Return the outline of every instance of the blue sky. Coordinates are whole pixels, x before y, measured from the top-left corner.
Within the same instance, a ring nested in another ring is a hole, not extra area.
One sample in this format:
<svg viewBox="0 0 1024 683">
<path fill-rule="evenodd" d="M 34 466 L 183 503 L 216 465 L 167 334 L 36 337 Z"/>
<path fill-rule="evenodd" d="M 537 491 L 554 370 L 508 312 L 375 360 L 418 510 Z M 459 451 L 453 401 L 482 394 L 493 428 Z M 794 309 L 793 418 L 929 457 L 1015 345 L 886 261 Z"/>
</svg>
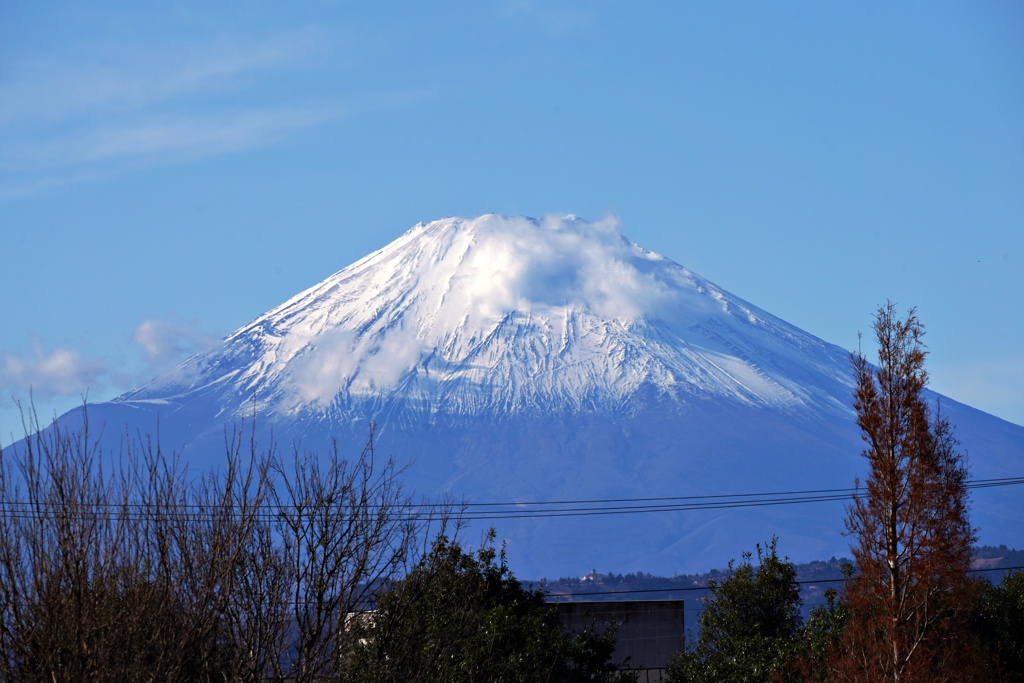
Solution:
<svg viewBox="0 0 1024 683">
<path fill-rule="evenodd" d="M 111 399 L 401 234 L 413 224 L 451 215 L 574 213 L 592 220 L 614 214 L 626 235 L 792 323 L 851 350 L 885 299 L 917 308 L 928 332 L 933 388 L 1021 425 L 1024 421 L 1024 6 L 1017 2 L 679 3 L 483 0 L 463 3 L 249 2 L 3 3 L 0 15 L 0 442 L 21 431 L 12 400 L 33 398 L 44 417 L 80 402 Z"/>
</svg>

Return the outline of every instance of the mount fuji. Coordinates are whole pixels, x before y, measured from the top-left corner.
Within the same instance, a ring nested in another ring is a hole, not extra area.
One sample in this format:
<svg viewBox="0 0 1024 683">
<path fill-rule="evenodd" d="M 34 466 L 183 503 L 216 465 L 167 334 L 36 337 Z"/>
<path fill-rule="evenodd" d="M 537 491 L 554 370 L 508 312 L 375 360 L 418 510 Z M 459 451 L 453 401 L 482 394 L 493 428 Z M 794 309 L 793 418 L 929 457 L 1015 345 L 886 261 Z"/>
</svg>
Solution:
<svg viewBox="0 0 1024 683">
<path fill-rule="evenodd" d="M 223 452 L 224 430 L 255 415 L 261 441 L 317 451 L 336 439 L 342 452 L 358 453 L 372 422 L 378 424 L 378 451 L 407 464 L 406 485 L 425 497 L 449 494 L 472 504 L 507 503 L 508 507 L 470 507 L 475 515 L 493 509 L 497 519 L 477 521 L 474 530 L 493 524 L 519 577 L 579 575 L 591 571 L 674 573 L 709 570 L 777 534 L 781 551 L 799 561 L 847 553 L 842 501 L 736 507 L 747 498 L 681 498 L 850 488 L 865 472 L 852 404 L 853 380 L 848 351 L 814 337 L 623 237 L 612 221 L 587 222 L 571 215 L 530 218 L 487 215 L 473 219 L 450 218 L 415 226 L 398 239 L 271 310 L 161 378 L 108 402 L 88 406 L 89 422 L 103 421 L 110 439 L 128 431 L 159 434 L 163 447 L 177 449 L 192 469 L 214 466 Z M 1020 476 L 1024 470 L 1024 428 L 942 397 L 941 408 L 955 426 L 975 479 Z M 1004 487 L 975 489 L 972 519 L 985 543 L 1021 544 L 1021 491 Z M 82 417 L 80 409 L 57 419 L 70 428 Z M 703 509 L 651 509 L 700 501 Z"/>
</svg>

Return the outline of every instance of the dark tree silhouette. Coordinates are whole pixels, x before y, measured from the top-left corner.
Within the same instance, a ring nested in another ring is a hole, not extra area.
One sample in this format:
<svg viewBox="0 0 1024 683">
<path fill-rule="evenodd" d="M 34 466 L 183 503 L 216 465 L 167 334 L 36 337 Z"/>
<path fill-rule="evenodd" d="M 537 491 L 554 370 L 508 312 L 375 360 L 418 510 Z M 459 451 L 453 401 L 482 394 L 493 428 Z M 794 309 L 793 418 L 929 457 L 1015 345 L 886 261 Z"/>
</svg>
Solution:
<svg viewBox="0 0 1024 683">
<path fill-rule="evenodd" d="M 1005 576 L 1000 584 L 983 583 L 975 619 L 975 625 L 983 643 L 992 655 L 992 680 L 1024 681 L 1024 571 L 1017 570 Z"/>
<path fill-rule="evenodd" d="M 530 681 L 544 681 L 624 683 L 637 680 L 637 673 L 620 669 L 610 660 L 615 646 L 614 633 L 593 625 L 576 634 L 563 632 L 555 606 L 545 602 L 543 591 L 525 588 L 508 568 L 503 551 L 495 551 L 493 529 L 486 544 L 474 553 L 464 551 L 459 544 L 439 535 L 430 553 L 403 579 L 379 596 L 376 612 L 363 622 L 361 645 L 356 646 L 347 681 L 446 683 L 484 681 L 516 683 Z"/>
</svg>

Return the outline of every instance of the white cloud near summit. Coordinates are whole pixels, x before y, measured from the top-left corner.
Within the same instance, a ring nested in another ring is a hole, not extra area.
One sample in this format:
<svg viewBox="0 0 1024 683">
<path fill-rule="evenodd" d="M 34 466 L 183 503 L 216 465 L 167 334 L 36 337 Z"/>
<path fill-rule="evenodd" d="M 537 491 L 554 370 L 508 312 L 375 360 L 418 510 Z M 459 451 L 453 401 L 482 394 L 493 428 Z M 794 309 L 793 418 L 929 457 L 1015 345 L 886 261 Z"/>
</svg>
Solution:
<svg viewBox="0 0 1024 683">
<path fill-rule="evenodd" d="M 474 219 L 446 219 L 416 228 L 429 234 L 400 239 L 382 251 L 372 270 L 358 263 L 335 276 L 360 282 L 357 296 L 343 305 L 324 304 L 312 314 L 298 313 L 289 323 L 289 336 L 273 357 L 289 361 L 288 381 L 297 406 L 312 403 L 326 405 L 342 392 L 366 396 L 391 389 L 427 356 L 435 360 L 430 381 L 444 374 L 446 365 L 460 366 L 465 379 L 502 359 L 501 351 L 487 348 L 487 340 L 511 314 L 533 317 L 537 324 L 559 330 L 570 310 L 598 319 L 615 320 L 626 326 L 646 316 L 659 316 L 678 300 L 668 270 L 656 264 L 664 259 L 643 249 L 621 236 L 618 221 L 611 217 L 590 223 L 572 216 L 549 215 L 539 220 L 490 214 Z"/>
<path fill-rule="evenodd" d="M 495 315 L 514 310 L 529 310 L 537 306 L 589 308 L 605 318 L 629 321 L 658 308 L 667 301 L 669 289 L 643 269 L 644 263 L 651 255 L 620 236 L 618 220 L 610 217 L 590 223 L 572 217 L 548 216 L 535 222 L 519 217 L 510 218 L 492 216 L 480 218 L 479 239 L 470 251 L 465 266 L 471 276 L 472 298 L 482 306 L 485 313 Z M 494 221 L 493 229 L 486 224 Z"/>
<path fill-rule="evenodd" d="M 168 321 L 151 318 L 145 320 L 136 327 L 132 335 L 133 340 L 139 345 L 145 354 L 147 361 L 153 365 L 156 370 L 163 370 L 212 345 L 216 339 L 199 328 L 198 324 L 181 321 Z"/>
</svg>

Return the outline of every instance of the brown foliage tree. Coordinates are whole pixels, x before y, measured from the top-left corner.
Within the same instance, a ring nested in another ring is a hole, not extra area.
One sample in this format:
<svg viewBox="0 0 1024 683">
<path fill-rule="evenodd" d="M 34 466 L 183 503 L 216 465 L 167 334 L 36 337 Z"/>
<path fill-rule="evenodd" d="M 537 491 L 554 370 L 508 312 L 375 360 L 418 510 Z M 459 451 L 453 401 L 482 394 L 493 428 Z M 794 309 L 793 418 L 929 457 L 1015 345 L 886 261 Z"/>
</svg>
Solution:
<svg viewBox="0 0 1024 683">
<path fill-rule="evenodd" d="M 845 598 L 850 615 L 835 660 L 835 672 L 841 680 L 909 682 L 972 680 L 976 653 L 968 627 L 976 585 L 968 576 L 975 533 L 968 520 L 967 465 L 948 421 L 929 406 L 923 393 L 926 385 L 924 329 L 911 308 L 905 320 L 899 320 L 892 302 L 879 309 L 874 325 L 880 363 L 874 368 L 859 352 L 852 357 L 856 375 L 855 406 L 870 471 L 866 484 L 849 508 L 846 524 L 858 573 L 846 583 Z"/>
</svg>

